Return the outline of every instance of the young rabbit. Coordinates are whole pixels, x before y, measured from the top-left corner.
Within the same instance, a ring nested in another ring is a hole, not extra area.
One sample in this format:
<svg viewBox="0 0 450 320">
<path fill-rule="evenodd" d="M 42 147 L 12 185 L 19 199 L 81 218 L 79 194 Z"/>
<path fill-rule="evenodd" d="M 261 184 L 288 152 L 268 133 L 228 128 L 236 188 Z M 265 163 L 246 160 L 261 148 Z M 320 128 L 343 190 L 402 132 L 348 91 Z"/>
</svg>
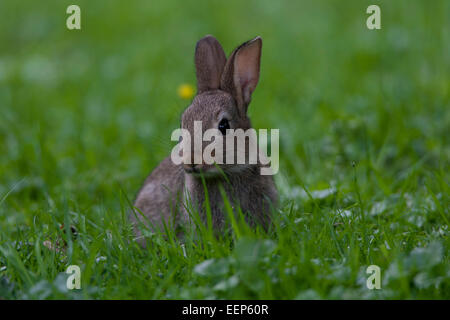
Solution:
<svg viewBox="0 0 450 320">
<path fill-rule="evenodd" d="M 179 165 L 174 164 L 170 156 L 160 163 L 145 181 L 133 205 L 148 219 L 142 219 L 141 214 L 137 212 L 132 215 L 135 226 L 139 224 L 136 217 L 146 224 L 145 220 L 149 220 L 153 226 L 161 227 L 164 223 L 189 223 L 189 213 L 185 203 L 190 203 L 200 213 L 202 220 L 206 221 L 205 189 L 202 180 L 203 175 L 207 191 L 212 217 L 212 223 L 215 230 L 220 230 L 227 218 L 220 187 L 222 186 L 233 209 L 239 206 L 251 224 L 260 223 L 266 228 L 270 225 L 270 209 L 277 204 L 278 195 L 272 176 L 260 174 L 261 163 L 251 164 L 186 164 L 187 160 Z M 234 50 L 228 60 L 220 43 L 213 36 L 207 36 L 198 41 L 195 51 L 195 62 L 197 81 L 197 94 L 188 108 L 183 112 L 180 126 L 193 136 L 194 121 L 202 121 L 202 130 L 217 128 L 226 136 L 226 129 L 248 129 L 252 127 L 246 112 L 259 79 L 259 75 L 262 40 L 259 36 L 244 43 Z M 140 236 L 139 228 L 135 227 L 136 233 Z M 194 157 L 193 152 L 189 156 Z"/>
</svg>

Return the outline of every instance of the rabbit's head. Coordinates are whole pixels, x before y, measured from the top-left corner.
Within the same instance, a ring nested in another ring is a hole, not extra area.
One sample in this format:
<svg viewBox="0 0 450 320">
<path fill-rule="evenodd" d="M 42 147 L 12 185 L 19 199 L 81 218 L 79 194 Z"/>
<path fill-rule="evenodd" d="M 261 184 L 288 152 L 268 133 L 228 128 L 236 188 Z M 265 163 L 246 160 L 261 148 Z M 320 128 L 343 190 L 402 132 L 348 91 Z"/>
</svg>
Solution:
<svg viewBox="0 0 450 320">
<path fill-rule="evenodd" d="M 258 82 L 259 76 L 262 39 L 258 37 L 244 43 L 235 49 L 227 60 L 224 50 L 218 41 L 213 36 L 207 36 L 198 41 L 195 52 L 195 62 L 197 81 L 197 94 L 190 105 L 182 115 L 181 127 L 189 132 L 194 141 L 194 122 L 201 121 L 202 134 L 209 129 L 217 129 L 223 136 L 224 145 L 226 139 L 227 129 L 241 129 L 246 130 L 252 127 L 247 115 L 247 111 L 251 96 Z M 203 161 L 199 164 L 194 164 L 195 153 L 203 152 L 208 143 L 203 141 L 201 148 L 194 149 L 192 140 L 191 152 L 184 159 L 188 158 L 192 161 L 184 161 L 183 167 L 186 172 L 195 174 L 201 172 L 207 176 L 216 174 L 221 171 L 217 169 L 217 165 L 225 172 L 237 172 L 246 168 L 247 164 L 207 164 Z M 223 151 L 224 163 L 227 156 L 228 145 Z M 235 153 L 240 151 L 235 149 Z"/>
</svg>

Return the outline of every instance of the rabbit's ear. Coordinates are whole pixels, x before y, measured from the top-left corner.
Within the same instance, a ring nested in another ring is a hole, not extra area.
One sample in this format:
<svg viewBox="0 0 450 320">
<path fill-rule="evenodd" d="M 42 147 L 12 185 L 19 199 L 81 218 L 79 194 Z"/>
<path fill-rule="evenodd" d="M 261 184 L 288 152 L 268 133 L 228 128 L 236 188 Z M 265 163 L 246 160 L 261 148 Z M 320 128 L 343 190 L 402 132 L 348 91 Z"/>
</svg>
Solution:
<svg viewBox="0 0 450 320">
<path fill-rule="evenodd" d="M 197 42 L 195 53 L 195 60 L 198 94 L 210 90 L 214 90 L 219 88 L 221 76 L 226 62 L 226 55 L 220 43 L 212 35 L 208 35 Z"/>
<path fill-rule="evenodd" d="M 238 107 L 245 112 L 247 111 L 247 107 L 251 100 L 251 95 L 255 89 L 259 79 L 261 51 L 262 47 L 262 40 L 259 36 L 246 42 L 233 51 L 226 64 L 221 80 L 221 89 L 231 93 L 238 103 Z"/>
</svg>

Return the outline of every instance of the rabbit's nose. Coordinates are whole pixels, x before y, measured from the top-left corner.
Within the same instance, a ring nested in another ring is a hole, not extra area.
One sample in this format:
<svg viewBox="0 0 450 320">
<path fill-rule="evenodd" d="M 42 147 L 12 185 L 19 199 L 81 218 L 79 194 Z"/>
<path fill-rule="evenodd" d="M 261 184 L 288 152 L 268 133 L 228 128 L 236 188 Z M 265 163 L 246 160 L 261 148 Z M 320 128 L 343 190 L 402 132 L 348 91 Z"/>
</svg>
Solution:
<svg viewBox="0 0 450 320">
<path fill-rule="evenodd" d="M 183 164 L 183 169 L 184 167 L 185 172 L 189 173 L 193 173 L 198 172 L 198 165 L 194 164 Z"/>
</svg>

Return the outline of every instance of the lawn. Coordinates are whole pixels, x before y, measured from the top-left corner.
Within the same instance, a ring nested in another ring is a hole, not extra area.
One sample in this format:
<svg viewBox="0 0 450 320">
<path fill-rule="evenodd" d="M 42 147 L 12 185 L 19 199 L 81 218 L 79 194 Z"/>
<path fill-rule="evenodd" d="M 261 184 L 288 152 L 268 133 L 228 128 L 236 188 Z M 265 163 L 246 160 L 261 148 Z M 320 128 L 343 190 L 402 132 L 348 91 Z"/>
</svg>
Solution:
<svg viewBox="0 0 450 320">
<path fill-rule="evenodd" d="M 449 223 L 450 141 L 450 1 L 425 1 L 206 1 L 201 4 L 184 1 L 0 1 L 0 299 L 450 299 Z M 255 128 L 280 128 L 280 171 L 275 177 L 281 200 L 271 231 L 252 230 L 241 224 L 217 239 L 206 229 L 182 239 L 149 231 L 145 233 L 152 245 L 144 249 L 136 243 L 127 217 L 132 203 L 145 177 L 173 148 L 170 135 L 190 101 L 179 96 L 176 89 L 183 84 L 195 86 L 194 51 L 196 41 L 208 33 L 217 37 L 228 54 L 239 44 L 260 34 L 263 40 L 261 78 L 248 110 Z M 66 29 L 66 6 L 75 3 L 81 7 L 81 30 Z M 368 30 L 366 7 L 375 3 L 381 7 L 381 30 Z M 66 289 L 67 266 L 78 265 L 81 269 L 81 290 Z M 381 267 L 381 289 L 369 290 L 366 285 L 368 265 Z M 49 249 L 44 243 L 67 243 L 63 249 Z M 77 237 L 70 236 L 70 225 L 77 229 Z"/>
</svg>

